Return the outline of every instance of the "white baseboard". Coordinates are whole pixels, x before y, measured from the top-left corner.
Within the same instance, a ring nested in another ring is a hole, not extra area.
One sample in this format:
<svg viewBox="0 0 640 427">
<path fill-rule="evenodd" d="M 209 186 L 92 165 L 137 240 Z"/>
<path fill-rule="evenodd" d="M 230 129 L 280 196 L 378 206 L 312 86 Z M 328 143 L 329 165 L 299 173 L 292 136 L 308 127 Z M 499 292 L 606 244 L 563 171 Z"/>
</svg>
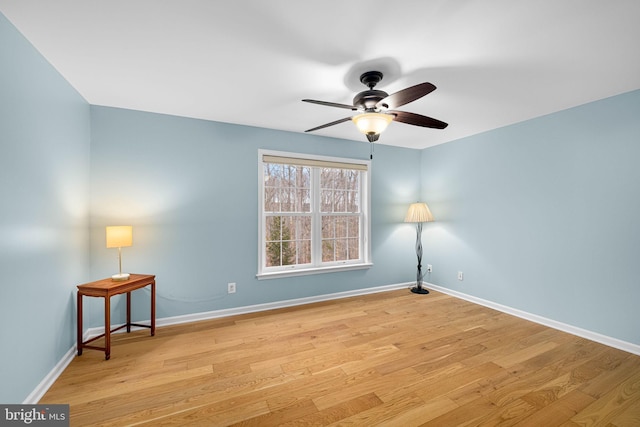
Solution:
<svg viewBox="0 0 640 427">
<path fill-rule="evenodd" d="M 156 326 L 166 326 L 224 317 L 270 310 L 338 299 L 408 288 L 412 287 L 414 283 L 401 283 L 392 285 L 361 289 L 329 294 L 240 307 L 157 319 Z M 631 343 L 549 319 L 516 309 L 429 283 L 425 283 L 425 287 L 440 292 L 534 322 L 634 354 L 640 355 L 640 345 Z M 75 344 L 63 357 L 51 371 L 25 400 L 23 404 L 36 404 L 74 358 L 76 353 Z M 104 333 L 104 327 L 89 328 L 83 335 L 83 341 Z M 132 327 L 132 330 L 144 328 Z"/>
<path fill-rule="evenodd" d="M 178 324 L 211 319 L 258 312 L 313 303 L 364 295 L 401 289 L 407 289 L 410 285 L 403 283 L 401 284 L 389 285 L 371 288 L 360 289 L 336 293 L 315 296 L 254 305 L 206 312 L 170 317 L 157 320 L 156 325 L 161 326 L 173 325 Z"/>
<path fill-rule="evenodd" d="M 534 314 L 493 302 L 443 287 L 429 283 L 425 283 L 425 287 L 465 300 L 508 314 L 565 332 L 584 338 L 615 348 L 640 356 L 640 345 L 621 340 L 577 327 L 550 319 Z"/>
<path fill-rule="evenodd" d="M 37 404 L 51 386 L 57 379 L 71 362 L 76 354 L 76 348 L 74 345 L 44 378 L 32 392 L 27 396 L 23 402 L 23 404 Z"/>
</svg>

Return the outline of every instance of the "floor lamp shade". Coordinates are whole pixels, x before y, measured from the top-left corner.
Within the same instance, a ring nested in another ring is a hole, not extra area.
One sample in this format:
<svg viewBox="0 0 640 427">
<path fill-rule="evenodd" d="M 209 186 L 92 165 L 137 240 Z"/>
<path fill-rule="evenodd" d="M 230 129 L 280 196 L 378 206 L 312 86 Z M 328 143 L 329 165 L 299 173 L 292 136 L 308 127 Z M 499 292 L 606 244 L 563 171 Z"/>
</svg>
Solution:
<svg viewBox="0 0 640 427">
<path fill-rule="evenodd" d="M 122 265 L 121 248 L 124 247 L 132 246 L 132 226 L 108 226 L 106 229 L 106 248 L 118 248 L 119 273 L 112 276 L 112 280 L 127 280 L 131 276 L 127 273 L 122 273 Z"/>
<path fill-rule="evenodd" d="M 410 205 L 405 218 L 405 222 L 412 223 L 416 223 L 416 229 L 417 233 L 416 242 L 417 268 L 416 285 L 410 290 L 414 293 L 423 294 L 429 294 L 428 290 L 422 286 L 423 275 L 421 270 L 422 250 L 421 235 L 423 222 L 430 222 L 434 220 L 433 216 L 430 211 L 426 203 L 414 203 Z"/>
<path fill-rule="evenodd" d="M 434 219 L 426 203 L 414 203 L 409 206 L 404 222 L 415 223 L 430 222 L 434 220 Z"/>
</svg>

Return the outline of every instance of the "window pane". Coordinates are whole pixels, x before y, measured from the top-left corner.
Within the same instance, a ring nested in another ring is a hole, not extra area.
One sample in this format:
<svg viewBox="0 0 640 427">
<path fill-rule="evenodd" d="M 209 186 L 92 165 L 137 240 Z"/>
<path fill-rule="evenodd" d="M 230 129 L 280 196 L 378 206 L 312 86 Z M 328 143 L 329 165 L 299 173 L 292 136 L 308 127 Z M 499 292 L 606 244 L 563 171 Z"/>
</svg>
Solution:
<svg viewBox="0 0 640 427">
<path fill-rule="evenodd" d="M 360 218 L 357 216 L 350 216 L 346 218 L 347 224 L 348 232 L 345 237 L 358 238 L 360 237 Z"/>
<path fill-rule="evenodd" d="M 311 216 L 305 216 L 299 218 L 298 231 L 296 235 L 298 240 L 311 240 L 312 232 L 312 220 Z"/>
<path fill-rule="evenodd" d="M 302 212 L 311 212 L 311 203 L 310 188 L 299 188 L 297 191 L 297 203 L 298 207 L 295 211 Z"/>
<path fill-rule="evenodd" d="M 336 239 L 335 244 L 335 254 L 336 260 L 344 260 L 348 259 L 347 254 L 347 243 L 346 239 Z"/>
<path fill-rule="evenodd" d="M 346 216 L 327 216 L 322 217 L 322 236 L 323 242 L 322 246 L 323 250 L 323 262 L 343 261 L 350 260 L 356 260 L 360 258 L 359 244 L 360 236 L 360 220 L 359 216 L 350 215 Z"/>
<path fill-rule="evenodd" d="M 280 266 L 300 264 L 307 264 L 311 262 L 311 216 L 267 216 L 265 222 L 266 247 L 265 248 L 267 266 Z"/>
<path fill-rule="evenodd" d="M 322 216 L 322 238 L 331 238 L 335 237 L 340 238 L 352 237 L 359 238 L 359 228 L 360 220 L 359 216 L 354 216 L 351 215 L 347 216 Z"/>
<path fill-rule="evenodd" d="M 335 188 L 334 179 L 334 173 L 335 169 L 327 168 L 322 168 L 321 171 L 321 179 L 320 184 L 321 188 L 327 188 L 331 189 Z"/>
<path fill-rule="evenodd" d="M 360 179 L 360 172 L 356 170 L 339 169 L 323 168 L 321 172 L 321 200 L 320 207 L 322 212 L 360 212 L 359 201 Z"/>
<path fill-rule="evenodd" d="M 340 190 L 335 190 L 333 193 L 333 212 L 345 212 L 346 205 L 345 200 L 345 192 Z"/>
<path fill-rule="evenodd" d="M 273 216 L 271 217 L 267 217 L 265 222 L 266 248 L 266 266 L 278 266 L 283 265 L 283 259 L 288 256 L 287 249 L 283 244 L 282 227 L 282 216 Z"/>
<path fill-rule="evenodd" d="M 321 189 L 320 211 L 323 212 L 331 212 L 332 210 L 333 196 L 332 190 L 328 190 L 324 189 L 322 191 Z"/>
<path fill-rule="evenodd" d="M 296 243 L 291 241 L 282 241 L 282 265 L 292 265 L 296 264 Z"/>
<path fill-rule="evenodd" d="M 298 242 L 298 264 L 307 264 L 311 263 L 311 240 L 302 240 Z"/>
<path fill-rule="evenodd" d="M 348 191 L 347 194 L 347 199 L 345 211 L 346 212 L 356 213 L 360 211 L 359 202 L 359 192 L 358 190 L 354 190 L 352 191 Z"/>
<path fill-rule="evenodd" d="M 280 225 L 281 217 L 278 216 L 274 217 L 267 217 L 265 223 L 265 233 L 267 241 L 277 241 L 281 240 L 281 227 Z"/>
<path fill-rule="evenodd" d="M 282 240 L 291 240 L 310 239 L 311 227 L 311 218 L 308 216 L 287 216 L 283 221 L 283 225 Z"/>
<path fill-rule="evenodd" d="M 335 237 L 340 238 L 347 237 L 348 233 L 347 225 L 347 221 L 345 217 L 334 217 Z"/>
<path fill-rule="evenodd" d="M 264 200 L 265 204 L 264 209 L 269 212 L 274 212 L 279 211 L 278 196 L 277 194 L 278 190 L 276 187 L 270 186 L 265 185 L 264 196 Z"/>
<path fill-rule="evenodd" d="M 322 261 L 325 262 L 331 262 L 335 260 L 334 251 L 334 242 L 336 242 L 332 239 L 326 240 L 323 239 L 322 244 Z"/>
<path fill-rule="evenodd" d="M 324 239 L 329 238 L 333 238 L 335 235 L 335 225 L 332 217 L 327 216 L 323 216 L 322 219 L 322 238 Z"/>
<path fill-rule="evenodd" d="M 266 163 L 263 168 L 264 174 L 264 190 L 265 212 L 310 212 L 311 201 L 310 199 L 311 169 L 307 167 L 291 165 L 273 164 Z"/>
<path fill-rule="evenodd" d="M 356 260 L 360 258 L 359 247 L 359 239 L 357 238 L 349 238 L 348 241 L 348 259 L 351 260 Z"/>
<path fill-rule="evenodd" d="M 273 242 L 266 242 L 266 266 L 269 267 L 277 266 L 281 266 L 282 250 L 282 245 L 280 241 Z"/>
<path fill-rule="evenodd" d="M 282 189 L 283 193 L 283 201 L 282 212 L 301 212 L 301 207 L 297 195 L 299 189 L 292 187 L 287 187 Z"/>
</svg>

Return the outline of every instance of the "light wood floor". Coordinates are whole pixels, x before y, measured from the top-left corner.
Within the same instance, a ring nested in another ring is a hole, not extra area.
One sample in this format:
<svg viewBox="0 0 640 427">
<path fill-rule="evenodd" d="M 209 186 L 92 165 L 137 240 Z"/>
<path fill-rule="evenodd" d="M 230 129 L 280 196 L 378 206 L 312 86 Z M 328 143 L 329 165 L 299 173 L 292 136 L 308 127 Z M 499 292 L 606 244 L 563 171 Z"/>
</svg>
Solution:
<svg viewBox="0 0 640 427">
<path fill-rule="evenodd" d="M 253 314 L 160 328 L 152 338 L 147 330 L 114 336 L 110 361 L 105 361 L 103 352 L 88 350 L 74 360 L 42 399 L 40 403 L 70 403 L 71 426 L 107 425 L 248 426 L 303 425 L 410 426 L 414 425 L 457 426 L 528 425 L 538 427 L 591 425 L 614 426 L 640 426 L 640 357 L 435 292 L 425 296 L 402 290 Z"/>
</svg>

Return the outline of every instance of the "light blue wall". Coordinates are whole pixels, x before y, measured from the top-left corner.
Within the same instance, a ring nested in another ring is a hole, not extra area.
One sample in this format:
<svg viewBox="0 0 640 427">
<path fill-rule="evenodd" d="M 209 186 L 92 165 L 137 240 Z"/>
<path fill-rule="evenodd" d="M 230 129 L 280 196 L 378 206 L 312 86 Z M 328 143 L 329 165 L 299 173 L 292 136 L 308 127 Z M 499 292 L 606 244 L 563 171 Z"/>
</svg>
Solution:
<svg viewBox="0 0 640 427">
<path fill-rule="evenodd" d="M 0 13 L 0 271 L 2 279 L 0 285 L 0 403 L 21 403 L 62 358 L 75 342 L 75 286 L 88 279 L 88 207 L 90 112 L 88 105 Z"/>
<path fill-rule="evenodd" d="M 424 227 L 425 261 L 435 268 L 428 281 L 448 288 L 636 344 L 640 344 L 640 282 L 637 268 L 640 252 L 640 90 L 621 95 L 424 150 L 422 154 L 422 193 L 438 222 Z M 464 281 L 458 282 L 456 272 L 464 271 Z"/>
<path fill-rule="evenodd" d="M 374 267 L 364 270 L 257 281 L 258 195 L 258 148 L 365 159 L 370 155 L 369 143 L 342 140 L 120 109 L 92 106 L 91 195 L 91 276 L 97 279 L 117 272 L 117 250 L 105 248 L 104 226 L 130 223 L 134 228 L 134 245 L 123 249 L 123 270 L 157 275 L 157 317 L 161 318 L 385 285 L 411 280 L 413 273 L 411 228 L 402 223 L 407 204 L 419 195 L 420 153 L 415 150 L 376 146 L 372 168 L 372 247 Z M 134 315 L 140 319 L 149 319 L 148 293 L 137 292 L 134 296 Z M 102 325 L 100 310 L 96 308 L 90 324 Z M 227 282 L 237 282 L 237 294 L 227 294 Z M 113 309 L 122 316 L 124 308 L 122 298 Z"/>
</svg>

